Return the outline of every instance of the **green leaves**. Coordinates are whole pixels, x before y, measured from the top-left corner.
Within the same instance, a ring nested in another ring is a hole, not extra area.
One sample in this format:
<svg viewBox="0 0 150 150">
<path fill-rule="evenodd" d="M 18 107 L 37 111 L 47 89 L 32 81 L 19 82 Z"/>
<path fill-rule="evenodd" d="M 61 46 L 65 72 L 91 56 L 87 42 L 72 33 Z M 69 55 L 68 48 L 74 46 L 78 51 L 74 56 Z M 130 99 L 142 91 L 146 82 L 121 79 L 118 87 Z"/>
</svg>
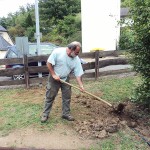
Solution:
<svg viewBox="0 0 150 150">
<path fill-rule="evenodd" d="M 121 29 L 120 48 L 123 49 L 130 49 L 130 62 L 133 66 L 133 68 L 136 72 L 140 74 L 143 80 L 143 82 L 136 88 L 134 96 L 132 98 L 133 101 L 135 101 L 143 103 L 147 105 L 147 107 L 150 107 L 150 12 L 150 1 L 148 0 L 130 0 L 130 3 L 128 0 L 124 0 L 122 3 L 130 8 L 130 14 L 129 19 L 132 20 L 132 24 L 125 24 L 127 25 L 122 31 Z"/>
<path fill-rule="evenodd" d="M 133 20 L 132 29 L 134 32 L 135 39 L 134 42 L 133 50 L 130 51 L 130 52 L 132 56 L 130 61 L 133 66 L 135 71 L 141 74 L 143 81 L 141 85 L 139 85 L 135 91 L 135 93 L 134 100 L 140 102 L 147 104 L 147 106 L 150 106 L 150 12 L 150 1 L 148 0 L 133 0 L 130 8 L 131 14 L 131 19 Z"/>
<path fill-rule="evenodd" d="M 64 17 L 70 15 L 74 16 L 75 14 L 80 12 L 81 11 L 80 2 L 79 0 L 52 0 L 54 1 L 50 0 L 40 0 L 39 3 L 39 7 L 41 18 L 41 19 L 45 19 L 49 18 L 50 19 L 54 17 L 55 18 L 54 22 L 55 24 L 60 20 L 64 19 Z"/>
<path fill-rule="evenodd" d="M 81 11 L 81 1 L 79 0 L 39 0 L 39 6 L 40 32 L 42 32 L 42 37 L 41 41 L 48 41 L 53 42 L 59 44 L 65 44 L 72 38 L 74 34 L 81 30 L 81 19 L 80 17 L 76 17 Z M 35 10 L 34 5 L 30 5 L 28 3 L 26 7 L 20 7 L 19 11 L 12 14 L 10 13 L 7 18 L 0 18 L 0 24 L 6 28 L 9 32 L 14 41 L 16 36 L 27 36 L 30 42 L 36 41 L 35 40 L 34 36 L 35 28 Z"/>
</svg>

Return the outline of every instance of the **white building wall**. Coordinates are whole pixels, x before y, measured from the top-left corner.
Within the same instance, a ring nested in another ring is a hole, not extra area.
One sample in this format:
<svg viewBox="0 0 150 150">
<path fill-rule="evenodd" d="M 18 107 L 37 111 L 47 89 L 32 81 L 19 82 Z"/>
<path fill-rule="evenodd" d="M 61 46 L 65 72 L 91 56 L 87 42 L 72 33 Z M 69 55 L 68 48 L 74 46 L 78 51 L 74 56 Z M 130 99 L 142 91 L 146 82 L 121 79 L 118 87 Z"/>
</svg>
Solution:
<svg viewBox="0 0 150 150">
<path fill-rule="evenodd" d="M 0 59 L 3 59 L 6 54 L 6 51 L 1 51 L 0 49 Z"/>
<path fill-rule="evenodd" d="M 120 0 L 81 0 L 81 6 L 82 26 L 82 51 L 85 52 L 89 52 L 91 49 L 96 48 L 102 48 L 106 50 L 114 50 L 116 49 L 116 45 L 119 38 L 120 32 L 120 25 L 119 27 L 118 22 L 120 19 Z"/>
</svg>

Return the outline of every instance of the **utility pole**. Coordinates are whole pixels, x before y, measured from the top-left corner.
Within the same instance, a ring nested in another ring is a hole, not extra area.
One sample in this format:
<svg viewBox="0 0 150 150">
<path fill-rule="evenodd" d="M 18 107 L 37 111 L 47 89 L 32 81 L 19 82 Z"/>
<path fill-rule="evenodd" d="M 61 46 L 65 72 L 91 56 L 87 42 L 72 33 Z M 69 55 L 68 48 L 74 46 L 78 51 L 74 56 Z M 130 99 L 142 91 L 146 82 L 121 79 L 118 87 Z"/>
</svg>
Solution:
<svg viewBox="0 0 150 150">
<path fill-rule="evenodd" d="M 36 33 L 37 47 L 36 46 L 37 54 L 40 55 L 41 55 L 40 44 L 40 37 L 39 24 L 39 13 L 38 4 L 38 0 L 35 0 L 35 11 L 36 25 Z M 38 62 L 38 66 L 41 66 L 41 62 Z M 39 73 L 39 77 L 42 77 L 42 73 Z"/>
</svg>

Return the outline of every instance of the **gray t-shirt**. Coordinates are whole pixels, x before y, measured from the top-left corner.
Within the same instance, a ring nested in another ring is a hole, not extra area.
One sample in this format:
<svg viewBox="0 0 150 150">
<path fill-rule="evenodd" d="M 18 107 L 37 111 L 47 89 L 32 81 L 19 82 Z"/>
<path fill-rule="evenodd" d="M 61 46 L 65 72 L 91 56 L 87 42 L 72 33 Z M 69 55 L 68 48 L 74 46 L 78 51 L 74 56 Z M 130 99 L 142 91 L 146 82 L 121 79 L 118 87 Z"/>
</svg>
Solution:
<svg viewBox="0 0 150 150">
<path fill-rule="evenodd" d="M 66 80 L 68 76 L 72 71 L 73 73 L 76 77 L 83 75 L 84 72 L 83 71 L 79 57 L 77 56 L 74 58 L 72 58 L 68 56 L 66 51 L 66 47 L 60 47 L 62 48 L 57 48 L 52 52 L 47 61 L 52 64 L 53 68 L 54 66 L 54 71 L 61 79 Z"/>
</svg>

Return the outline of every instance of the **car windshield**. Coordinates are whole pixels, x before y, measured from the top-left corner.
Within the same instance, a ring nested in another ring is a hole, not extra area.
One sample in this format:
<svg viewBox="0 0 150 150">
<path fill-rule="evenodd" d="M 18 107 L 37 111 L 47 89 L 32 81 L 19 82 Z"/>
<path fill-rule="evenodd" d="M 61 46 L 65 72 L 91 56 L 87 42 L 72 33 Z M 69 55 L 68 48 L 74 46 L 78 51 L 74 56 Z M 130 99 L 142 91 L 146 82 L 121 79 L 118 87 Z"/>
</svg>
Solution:
<svg viewBox="0 0 150 150">
<path fill-rule="evenodd" d="M 57 45 L 50 43 L 41 43 L 40 46 L 40 55 L 47 55 L 51 54 L 54 49 L 58 47 Z M 17 57 L 19 58 L 23 56 L 23 52 L 16 49 L 16 46 L 12 46 L 8 47 L 8 52 L 6 54 L 5 58 L 17 58 Z M 36 49 L 37 45 L 34 43 L 30 43 L 29 46 L 29 56 L 36 56 L 37 54 L 37 47 Z"/>
<path fill-rule="evenodd" d="M 44 55 L 51 54 L 51 52 L 58 46 L 51 44 L 41 44 L 40 47 L 41 55 Z M 36 55 L 37 54 L 36 45 L 37 44 L 30 44 L 29 47 L 29 55 Z"/>
<path fill-rule="evenodd" d="M 12 46 L 8 47 L 8 50 L 5 56 L 5 58 L 17 58 L 16 47 L 15 46 Z"/>
<path fill-rule="evenodd" d="M 17 54 L 13 51 L 9 51 L 6 58 L 17 58 Z"/>
</svg>

